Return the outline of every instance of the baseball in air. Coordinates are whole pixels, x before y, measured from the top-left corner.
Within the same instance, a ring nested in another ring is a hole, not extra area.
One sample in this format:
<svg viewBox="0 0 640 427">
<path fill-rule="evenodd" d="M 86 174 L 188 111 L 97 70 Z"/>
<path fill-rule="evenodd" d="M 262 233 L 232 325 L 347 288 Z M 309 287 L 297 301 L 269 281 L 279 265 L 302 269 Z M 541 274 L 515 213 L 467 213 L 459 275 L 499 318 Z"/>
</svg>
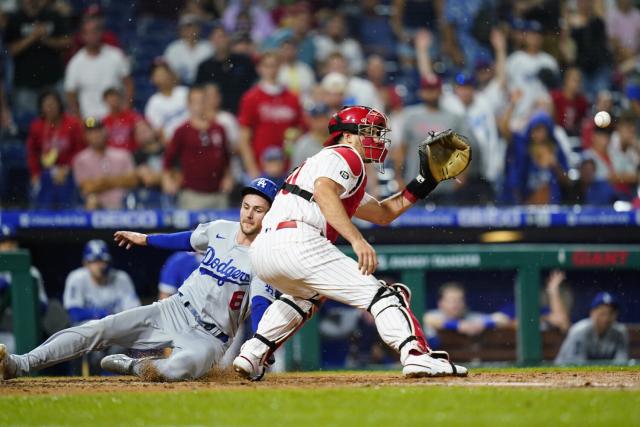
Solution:
<svg viewBox="0 0 640 427">
<path fill-rule="evenodd" d="M 594 121 L 597 127 L 603 128 L 608 127 L 611 122 L 611 117 L 609 113 L 605 111 L 600 111 L 596 115 L 595 114 Z"/>
</svg>

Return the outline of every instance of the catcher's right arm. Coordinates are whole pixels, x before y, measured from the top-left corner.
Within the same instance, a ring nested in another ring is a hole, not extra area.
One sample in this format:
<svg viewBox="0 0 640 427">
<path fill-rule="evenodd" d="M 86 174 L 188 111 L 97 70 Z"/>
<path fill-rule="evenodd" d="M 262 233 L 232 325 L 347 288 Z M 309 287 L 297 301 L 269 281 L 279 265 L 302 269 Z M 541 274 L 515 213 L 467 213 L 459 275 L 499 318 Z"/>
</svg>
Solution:
<svg viewBox="0 0 640 427">
<path fill-rule="evenodd" d="M 423 141 L 419 144 L 418 149 L 420 165 L 420 174 L 407 185 L 406 189 L 418 199 L 425 198 L 441 181 L 454 178 L 459 175 L 469 166 L 471 159 L 471 148 L 465 137 L 449 129 L 445 131 L 432 133 Z"/>
</svg>

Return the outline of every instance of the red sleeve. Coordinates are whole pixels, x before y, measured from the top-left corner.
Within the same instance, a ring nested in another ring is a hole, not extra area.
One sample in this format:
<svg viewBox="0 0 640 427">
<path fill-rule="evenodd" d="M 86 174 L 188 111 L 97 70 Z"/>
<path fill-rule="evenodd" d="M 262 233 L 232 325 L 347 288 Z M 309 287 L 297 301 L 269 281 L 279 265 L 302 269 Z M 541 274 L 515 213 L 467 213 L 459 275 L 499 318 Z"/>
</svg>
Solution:
<svg viewBox="0 0 640 427">
<path fill-rule="evenodd" d="M 39 176 L 41 173 L 41 168 L 40 159 L 42 152 L 42 148 L 41 131 L 40 120 L 35 120 L 31 124 L 27 140 L 27 159 L 31 177 Z"/>
<path fill-rule="evenodd" d="M 238 113 L 238 121 L 241 126 L 250 127 L 254 127 L 257 121 L 257 109 L 258 103 L 253 94 L 253 90 L 251 89 L 241 97 Z"/>
<path fill-rule="evenodd" d="M 361 161 L 357 153 L 352 149 L 345 147 L 338 147 L 333 150 L 339 154 L 344 158 L 348 165 L 351 170 L 352 174 L 357 177 L 361 175 L 362 171 L 362 166 Z"/>
<path fill-rule="evenodd" d="M 183 132 L 183 128 L 181 127 L 175 131 L 172 139 L 165 150 L 163 162 L 163 169 L 166 171 L 172 169 L 174 166 L 174 162 L 178 155 L 180 147 L 181 136 Z"/>
</svg>

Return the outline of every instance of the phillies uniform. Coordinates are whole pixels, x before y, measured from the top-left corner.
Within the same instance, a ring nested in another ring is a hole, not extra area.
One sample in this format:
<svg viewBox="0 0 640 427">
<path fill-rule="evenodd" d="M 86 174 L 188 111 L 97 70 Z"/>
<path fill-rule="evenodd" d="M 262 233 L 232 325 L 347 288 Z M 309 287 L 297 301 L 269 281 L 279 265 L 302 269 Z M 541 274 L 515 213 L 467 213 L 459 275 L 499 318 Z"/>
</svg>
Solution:
<svg viewBox="0 0 640 427">
<path fill-rule="evenodd" d="M 15 376 L 21 376 L 57 363 L 78 357 L 90 351 L 114 345 L 143 350 L 173 347 L 173 352 L 169 358 L 148 360 L 165 380 L 177 380 L 201 377 L 222 357 L 243 320 L 251 311 L 251 302 L 255 303 L 257 296 L 272 302 L 275 290 L 253 275 L 247 247 L 236 244 L 236 238 L 240 227 L 239 223 L 221 220 L 199 225 L 188 237 L 191 249 L 204 254 L 198 268 L 188 277 L 175 295 L 150 305 L 132 309 L 56 333 L 43 344 L 26 355 L 9 355 L 17 367 Z M 141 375 L 144 364 L 136 364 L 132 370 L 136 374 Z"/>
</svg>

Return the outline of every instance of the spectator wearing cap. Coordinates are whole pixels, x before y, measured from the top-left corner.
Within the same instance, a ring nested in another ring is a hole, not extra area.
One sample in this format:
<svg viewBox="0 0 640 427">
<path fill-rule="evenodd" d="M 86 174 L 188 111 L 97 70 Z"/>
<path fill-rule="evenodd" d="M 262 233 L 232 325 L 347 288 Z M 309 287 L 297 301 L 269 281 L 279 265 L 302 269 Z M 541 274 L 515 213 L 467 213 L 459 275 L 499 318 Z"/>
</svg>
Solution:
<svg viewBox="0 0 640 427">
<path fill-rule="evenodd" d="M 553 120 L 547 112 L 539 112 L 534 114 L 523 133 L 514 135 L 513 141 L 508 146 L 503 198 L 505 202 L 513 204 L 545 204 L 560 203 L 571 184 L 567 176 L 568 164 L 566 157 L 554 134 L 554 125 Z"/>
<path fill-rule="evenodd" d="M 210 33 L 209 39 L 214 51 L 213 56 L 201 63 L 197 69 L 195 84 L 201 85 L 211 82 L 217 84 L 221 92 L 223 103 L 223 109 L 235 114 L 237 113 L 239 101 L 242 96 L 254 83 L 257 77 L 255 66 L 250 57 L 240 54 L 231 53 L 231 41 L 228 34 L 222 26 L 216 26 Z"/>
<path fill-rule="evenodd" d="M 279 59 L 275 53 L 267 53 L 261 58 L 258 68 L 260 79 L 241 99 L 238 120 L 241 127 L 239 147 L 245 169 L 251 179 L 257 178 L 261 174 L 262 167 L 260 163 L 262 154 L 270 146 L 283 147 L 285 142 L 285 136 L 289 137 L 293 131 L 300 132 L 303 126 L 302 110 L 298 97 L 276 82 L 279 68 Z"/>
<path fill-rule="evenodd" d="M 61 97 L 56 91 L 45 91 L 40 96 L 39 102 L 40 110 L 40 117 L 32 122 L 27 139 L 27 157 L 33 196 L 33 206 L 37 209 L 50 209 L 69 208 L 73 206 L 75 201 L 75 185 L 71 170 L 72 160 L 85 146 L 82 124 L 77 118 L 65 113 Z"/>
<path fill-rule="evenodd" d="M 543 42 L 542 25 L 536 21 L 525 21 L 524 26 L 524 49 L 515 51 L 508 56 L 506 64 L 508 87 L 512 90 L 521 91 L 522 95 L 513 113 L 511 127 L 517 131 L 521 131 L 526 125 L 533 111 L 537 110 L 540 99 L 548 99 L 548 90 L 539 77 L 542 70 L 548 70 L 554 75 L 559 75 L 559 69 L 556 59 L 541 50 Z"/>
<path fill-rule="evenodd" d="M 68 105 L 72 114 L 79 115 L 84 118 L 91 117 L 101 119 L 108 114 L 108 108 L 102 97 L 106 89 L 113 87 L 124 89 L 125 101 L 130 105 L 133 100 L 134 88 L 133 81 L 130 75 L 130 65 L 129 61 L 121 50 L 112 46 L 103 44 L 102 39 L 103 26 L 101 20 L 91 19 L 82 23 L 82 37 L 86 45 L 71 58 L 65 73 L 64 88 L 67 94 Z"/>
<path fill-rule="evenodd" d="M 145 107 L 144 115 L 146 119 L 155 131 L 156 135 L 163 143 L 167 144 L 171 139 L 176 129 L 188 119 L 187 102 L 188 87 L 178 85 L 178 81 L 177 77 L 166 61 L 161 58 L 157 58 L 152 65 L 151 74 L 151 80 L 158 90 L 149 99 Z"/>
<path fill-rule="evenodd" d="M 315 55 L 316 49 L 314 41 L 314 36 L 311 30 L 313 17 L 311 12 L 311 8 L 307 2 L 301 1 L 285 6 L 285 13 L 280 23 L 282 28 L 276 30 L 267 38 L 263 42 L 261 47 L 262 51 L 276 50 L 284 40 L 290 38 L 294 39 L 297 46 L 297 56 L 299 60 L 311 67 L 315 67 Z"/>
<path fill-rule="evenodd" d="M 70 46 L 70 40 L 68 26 L 65 18 L 47 6 L 45 1 L 21 1 L 19 10 L 15 13 L 8 16 L 7 24 L 4 33 L 4 40 L 6 48 L 13 59 L 13 104 L 16 117 L 19 121 L 27 117 L 31 118 L 37 115 L 38 109 L 38 97 L 39 93 L 60 83 L 64 75 L 64 65 L 61 53 Z"/>
<path fill-rule="evenodd" d="M 181 82 L 187 85 L 191 85 L 195 79 L 198 65 L 206 59 L 213 55 L 213 48 L 211 44 L 204 40 L 200 40 L 201 23 L 197 15 L 189 14 L 183 14 L 178 21 L 179 32 L 180 38 L 170 43 L 165 50 L 163 55 L 169 65 L 175 72 L 178 76 Z"/>
<path fill-rule="evenodd" d="M 591 147 L 583 152 L 583 159 L 592 159 L 595 163 L 596 167 L 595 172 L 595 177 L 596 181 L 608 182 L 611 187 L 618 193 L 625 189 L 623 178 L 627 176 L 617 176 L 611 156 L 611 135 L 613 131 L 612 126 L 604 128 L 596 127 L 593 134 Z M 618 194 L 619 198 L 623 194 Z"/>
<path fill-rule="evenodd" d="M 421 104 L 405 107 L 402 111 L 402 128 L 397 136 L 398 142 L 393 144 L 392 153 L 396 178 L 399 182 L 400 187 L 404 186 L 404 182 L 408 182 L 419 173 L 419 160 L 416 154 L 419 143 L 431 132 L 437 132 L 452 129 L 459 133 L 468 137 L 474 151 L 474 160 L 461 179 L 462 184 L 452 181 L 442 182 L 429 198 L 444 203 L 461 202 L 471 196 L 465 194 L 469 184 L 478 176 L 479 166 L 482 161 L 475 153 L 480 153 L 476 146 L 474 136 L 463 117 L 449 112 L 440 107 L 440 99 L 442 92 L 442 81 L 437 75 L 431 74 L 421 78 L 420 91 Z M 472 199 L 477 200 L 475 194 Z"/>
<path fill-rule="evenodd" d="M 87 146 L 84 150 L 77 154 L 73 161 L 73 174 L 84 201 L 85 208 L 90 210 L 97 209 L 119 209 L 123 208 L 125 196 L 128 190 L 135 187 L 138 183 L 132 154 L 126 150 L 107 146 L 107 133 L 99 119 L 89 117 L 84 121 Z"/>
<path fill-rule="evenodd" d="M 11 315 L 11 284 L 12 280 L 10 272 L 0 272 L 0 342 L 6 345 L 11 353 L 15 352 L 15 338 L 12 333 L 12 328 L 10 323 Z M 0 227 L 0 254 L 18 250 L 20 246 L 14 228 L 3 223 Z M 43 315 L 48 305 L 48 298 L 45 289 L 42 276 L 40 272 L 33 264 L 30 268 L 30 272 L 33 282 L 37 286 L 38 298 L 40 305 L 40 311 Z"/>
<path fill-rule="evenodd" d="M 619 306 L 617 298 L 609 292 L 600 292 L 592 299 L 589 317 L 578 322 L 569 329 L 567 336 L 555 360 L 557 365 L 579 365 L 593 363 L 626 364 L 629 358 L 628 354 L 629 340 L 626 326 L 617 322 Z"/>
<path fill-rule="evenodd" d="M 323 144 L 328 137 L 328 133 L 327 124 L 331 116 L 331 112 L 328 105 L 318 102 L 310 105 L 305 111 L 305 120 L 308 131 L 299 138 L 294 145 L 291 161 L 291 167 L 299 167 L 306 159 L 316 154 L 323 148 Z"/>
<path fill-rule="evenodd" d="M 612 64 L 612 55 L 608 42 L 606 25 L 603 19 L 594 10 L 594 0 L 581 0 L 576 2 L 576 12 L 568 16 L 565 20 L 569 27 L 570 35 L 576 48 L 568 50 L 574 55 L 565 55 L 569 61 L 575 63 L 582 73 L 584 80 L 584 89 L 589 98 L 593 100 L 598 92 L 609 88 L 611 84 Z"/>
<path fill-rule="evenodd" d="M 108 145 L 112 147 L 124 149 L 133 153 L 138 147 L 135 138 L 135 127 L 137 122 L 142 120 L 142 116 L 136 111 L 130 108 L 128 103 L 125 102 L 121 90 L 117 88 L 109 88 L 103 93 L 103 98 L 109 109 L 109 113 L 101 120 L 108 134 Z"/>
<path fill-rule="evenodd" d="M 297 41 L 291 36 L 284 39 L 278 49 L 278 54 L 280 61 L 280 65 L 277 79 L 279 84 L 285 87 L 290 91 L 301 98 L 303 101 L 309 99 L 316 82 L 314 73 L 311 67 L 297 58 Z"/>
<path fill-rule="evenodd" d="M 189 119 L 176 130 L 170 143 L 165 151 L 164 164 L 163 188 L 166 194 L 178 195 L 178 206 L 182 209 L 223 209 L 228 207 L 228 196 L 233 187 L 233 179 L 229 165 L 230 161 L 230 153 L 224 129 L 221 125 L 207 120 L 206 109 L 205 92 L 202 87 L 195 86 L 190 89 L 188 97 Z"/>
<path fill-rule="evenodd" d="M 322 79 L 319 86 L 317 96 L 322 104 L 326 104 L 331 114 L 332 114 L 340 110 L 344 105 L 356 105 L 355 99 L 351 97 L 347 97 L 347 89 L 348 81 L 347 77 L 340 73 L 332 72 L 325 75 Z"/>
<path fill-rule="evenodd" d="M 263 153 L 261 159 L 262 171 L 261 178 L 266 178 L 272 181 L 279 187 L 283 184 L 287 174 L 286 165 L 287 167 L 287 160 L 285 156 L 284 150 L 280 147 L 273 146 L 266 149 Z"/>
<path fill-rule="evenodd" d="M 554 119 L 557 124 L 564 128 L 568 135 L 573 136 L 578 136 L 581 129 L 582 122 L 586 116 L 589 106 L 587 99 L 582 93 L 582 73 L 576 66 L 565 69 L 562 87 L 551 91 L 551 97 L 553 101 L 554 109 Z"/>
</svg>

